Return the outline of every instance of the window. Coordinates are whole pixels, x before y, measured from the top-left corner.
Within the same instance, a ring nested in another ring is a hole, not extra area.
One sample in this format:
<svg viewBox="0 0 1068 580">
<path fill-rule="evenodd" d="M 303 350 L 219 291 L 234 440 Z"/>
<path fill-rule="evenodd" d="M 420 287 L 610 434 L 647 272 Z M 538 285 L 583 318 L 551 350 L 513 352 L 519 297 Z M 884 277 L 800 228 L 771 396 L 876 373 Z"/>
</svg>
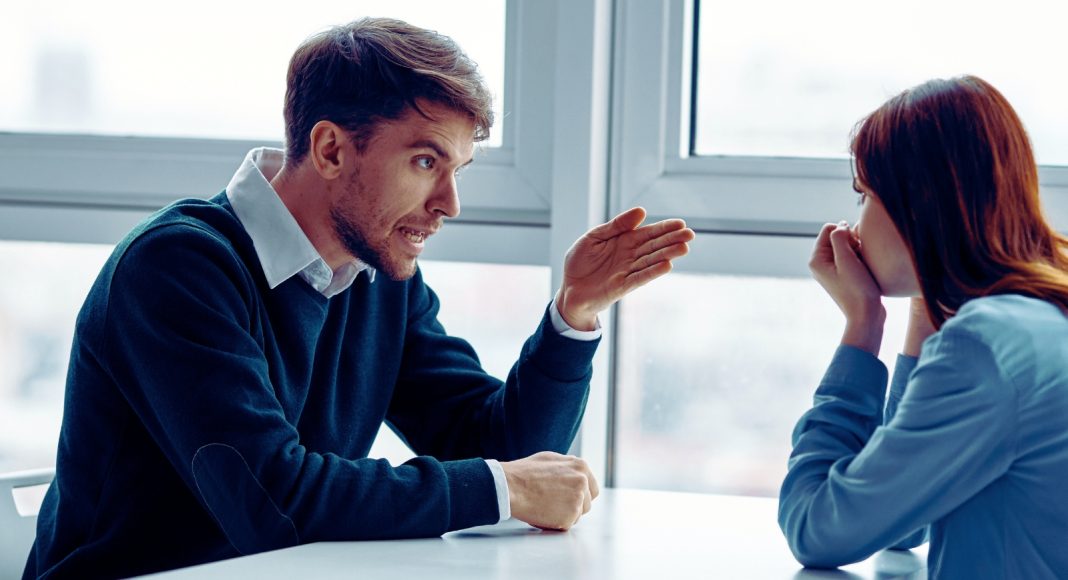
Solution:
<svg viewBox="0 0 1068 580">
<path fill-rule="evenodd" d="M 462 3 L 317 3 L 314 15 L 301 11 L 260 15 L 253 10 L 195 3 L 170 12 L 164 30 L 143 33 L 141 5 L 95 4 L 90 8 L 64 0 L 47 17 L 29 18 L 24 6 L 0 23 L 0 51 L 20 56 L 0 63 L 16 88 L 0 97 L 0 238 L 114 244 L 141 216 L 179 197 L 213 195 L 225 185 L 249 147 L 280 137 L 281 73 L 293 47 L 311 31 L 367 13 L 400 17 L 453 35 L 482 67 L 498 92 L 500 146 L 486 147 L 460 184 L 463 213 L 428 244 L 424 269 L 443 301 L 442 320 L 449 331 L 471 340 L 493 374 L 504 375 L 560 278 L 564 251 L 585 228 L 634 205 L 644 205 L 651 218 L 684 217 L 699 233 L 690 255 L 678 262 L 678 271 L 627 298 L 616 317 L 608 314 L 582 433 L 582 452 L 607 485 L 769 494 L 779 486 L 789 447 L 789 431 L 805 408 L 842 331 L 842 317 L 805 271 L 812 240 L 822 222 L 856 218 L 845 146 L 854 123 L 888 96 L 932 76 L 978 73 L 1001 87 L 1029 126 L 1039 155 L 1044 207 L 1059 229 L 1068 228 L 1068 166 L 1068 128 L 1058 108 L 1068 88 L 1052 74 L 1059 20 L 1050 4 L 1032 0 L 996 14 L 975 3 L 901 4 L 874 17 L 863 3 L 716 3 L 692 0 L 563 2 L 484 0 Z M 170 75 L 142 83 L 137 55 L 116 54 L 115 37 L 149 54 L 172 45 Z M 176 79 L 198 79 L 187 86 L 230 86 L 235 69 L 251 75 L 244 83 L 269 96 L 252 102 L 210 92 L 190 96 Z M 240 46 L 255 46 L 266 71 L 239 53 L 240 65 L 221 57 L 206 59 L 193 44 L 215 45 L 255 30 Z M 1028 33 L 1015 41 L 973 44 L 960 28 L 983 29 L 993 22 Z M 883 357 L 892 363 L 904 324 L 903 304 L 892 301 Z M 153 114 L 170 106 L 230 113 L 244 102 L 242 114 L 193 122 L 185 113 Z M 106 59 L 81 46 L 108 31 Z M 373 453 L 398 461 L 411 454 L 405 448 L 383 450 L 382 440 Z M 4 317 L 0 342 L 23 331 Z M 67 98 L 68 82 L 88 96 L 83 104 Z M 66 81 L 34 73 L 40 61 Z M 75 111 L 43 113 L 53 100 Z M 186 14 L 218 14 L 209 22 Z M 135 15 L 118 21 L 109 12 Z"/>
<path fill-rule="evenodd" d="M 642 204 L 653 218 L 682 217 L 699 232 L 688 256 L 679 261 L 676 272 L 625 299 L 617 319 L 608 478 L 614 485 L 774 495 L 785 472 L 792 426 L 811 403 L 811 397 L 843 329 L 842 316 L 809 276 L 806 266 L 813 239 L 823 223 L 857 219 L 846 149 L 853 125 L 890 96 L 931 77 L 970 73 L 985 77 L 1006 94 L 1029 128 L 1037 153 L 1043 205 L 1049 219 L 1062 231 L 1068 226 L 1068 166 L 1068 123 L 1059 109 L 1068 85 L 1050 73 L 1060 52 L 1054 31 L 1061 9 L 1033 0 L 1007 10 L 980 2 L 896 3 L 891 9 L 855 2 L 820 0 L 814 3 L 618 0 L 615 12 L 611 212 Z M 891 366 L 902 344 L 907 302 L 886 301 L 889 314 L 882 355 Z"/>
<path fill-rule="evenodd" d="M 496 117 L 501 119 L 504 88 L 505 3 L 501 0 L 470 0 L 460 12 L 454 5 L 430 0 L 412 0 L 400 3 L 387 0 L 321 1 L 298 9 L 292 6 L 272 7 L 252 1 L 220 2 L 204 0 L 156 5 L 130 0 L 91 2 L 61 0 L 49 4 L 15 3 L 7 7 L 0 25 L 0 50 L 6 55 L 0 75 L 7 80 L 0 98 L 0 130 L 17 131 L 196 137 L 281 141 L 283 137 L 282 108 L 288 59 L 302 40 L 330 25 L 342 24 L 363 16 L 390 16 L 439 31 L 454 38 L 479 65 L 495 97 Z M 501 125 L 496 126 L 488 146 L 501 145 Z"/>
<path fill-rule="evenodd" d="M 89 288 L 111 251 L 111 247 L 103 245 L 0 241 L 0 272 L 4 272 L 4 282 L 0 287 L 0 427 L 0 472 L 54 466 L 61 417 L 66 373 L 75 319 Z"/>
<path fill-rule="evenodd" d="M 854 2 L 774 3 L 621 0 L 617 6 L 616 68 L 613 176 L 614 210 L 641 203 L 656 217 L 682 216 L 701 230 L 786 235 L 813 235 L 821 223 L 854 217 L 848 197 L 851 175 L 845 152 L 853 125 L 888 97 L 930 77 L 972 73 L 986 76 L 1008 95 L 1030 130 L 1040 164 L 1040 184 L 1047 213 L 1056 225 L 1068 224 L 1068 166 L 1068 133 L 1059 106 L 1068 85 L 1046 72 L 1056 67 L 1056 35 L 1046 31 L 1060 21 L 1057 7 L 1031 0 L 1007 12 L 985 4 L 955 2 L 895 4 L 891 11 Z M 1022 30 L 1020 41 L 1001 40 Z"/>
<path fill-rule="evenodd" d="M 439 319 L 448 334 L 463 338 L 472 344 L 484 368 L 493 376 L 505 380 L 525 341 L 535 331 L 551 298 L 549 268 L 542 266 L 504 265 L 435 261 L 420 261 L 425 282 L 437 293 L 441 303 Z M 414 455 L 393 432 L 383 426 L 368 456 L 387 458 L 396 466 Z"/>
<path fill-rule="evenodd" d="M 1024 0 L 1007 9 L 1004 5 L 964 0 L 903 0 L 892 5 L 844 0 L 816 0 L 805 3 L 759 0 L 746 2 L 699 2 L 695 153 L 702 155 L 742 155 L 845 158 L 849 136 L 853 125 L 895 93 L 932 78 L 974 74 L 990 82 L 1006 95 L 1030 131 L 1039 163 L 1068 166 L 1068 119 L 1060 104 L 1068 100 L 1068 78 L 1044 72 L 1058 67 L 1062 50 L 1059 28 L 1065 14 L 1061 7 L 1042 0 Z"/>
<path fill-rule="evenodd" d="M 675 273 L 625 299 L 618 324 L 619 337 L 616 414 L 617 486 L 767 496 L 776 495 L 786 471 L 792 429 L 801 415 L 811 407 L 813 394 L 840 340 L 845 321 L 832 300 L 814 280 L 797 278 Z M 908 299 L 884 299 L 888 314 L 881 358 L 891 371 L 903 343 L 908 311 Z"/>
</svg>

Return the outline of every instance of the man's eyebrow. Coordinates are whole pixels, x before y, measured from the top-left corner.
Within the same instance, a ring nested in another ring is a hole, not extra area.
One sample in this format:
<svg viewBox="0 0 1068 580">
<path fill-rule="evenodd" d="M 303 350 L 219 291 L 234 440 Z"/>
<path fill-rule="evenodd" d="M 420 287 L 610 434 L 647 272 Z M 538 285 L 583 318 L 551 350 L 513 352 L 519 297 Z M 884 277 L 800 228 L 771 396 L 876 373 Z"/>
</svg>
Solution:
<svg viewBox="0 0 1068 580">
<path fill-rule="evenodd" d="M 427 148 L 433 150 L 436 154 L 447 162 L 451 161 L 451 156 L 435 141 L 428 139 L 421 139 L 412 143 L 409 147 L 413 149 Z M 460 165 L 463 167 L 473 162 L 473 158 Z"/>
</svg>

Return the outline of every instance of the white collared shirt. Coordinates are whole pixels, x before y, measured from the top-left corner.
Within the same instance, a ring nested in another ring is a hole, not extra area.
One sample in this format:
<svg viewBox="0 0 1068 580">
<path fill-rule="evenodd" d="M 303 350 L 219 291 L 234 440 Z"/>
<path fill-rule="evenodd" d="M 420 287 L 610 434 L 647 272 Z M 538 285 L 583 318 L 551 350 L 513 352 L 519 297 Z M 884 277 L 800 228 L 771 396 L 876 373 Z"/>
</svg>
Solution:
<svg viewBox="0 0 1068 580">
<path fill-rule="evenodd" d="M 348 289 L 362 271 L 366 271 L 373 283 L 376 270 L 357 258 L 333 271 L 315 248 L 269 182 L 280 171 L 284 161 L 284 150 L 263 147 L 251 150 L 226 187 L 226 195 L 239 220 L 252 240 L 269 287 L 273 289 L 293 276 L 298 275 L 326 298 L 330 298 Z M 498 461 L 489 458 L 486 462 L 493 476 L 501 522 L 511 517 L 510 498 L 505 473 Z M 601 336 L 599 320 L 594 331 L 579 331 L 569 326 L 559 312 L 554 299 L 549 309 L 551 322 L 555 331 L 569 338 L 580 340 L 595 340 Z"/>
<path fill-rule="evenodd" d="M 271 148 L 258 148 L 250 151 L 226 188 L 227 198 L 252 241 L 269 286 L 272 290 L 293 276 L 298 275 L 328 299 L 350 287 L 358 274 L 366 270 L 373 282 L 376 270 L 357 259 L 333 271 L 322 258 L 270 184 L 281 168 L 284 160 L 284 151 Z"/>
</svg>

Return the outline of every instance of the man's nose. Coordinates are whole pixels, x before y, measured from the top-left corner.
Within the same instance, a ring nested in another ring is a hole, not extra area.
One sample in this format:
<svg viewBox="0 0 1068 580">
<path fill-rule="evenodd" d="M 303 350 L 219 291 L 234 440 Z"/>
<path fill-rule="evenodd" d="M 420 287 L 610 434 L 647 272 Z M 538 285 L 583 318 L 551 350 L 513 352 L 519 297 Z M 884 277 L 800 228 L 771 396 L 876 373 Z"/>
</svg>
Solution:
<svg viewBox="0 0 1068 580">
<path fill-rule="evenodd" d="M 450 174 L 442 177 L 434 193 L 429 200 L 427 209 L 434 215 L 440 215 L 450 218 L 456 218 L 460 213 L 460 205 L 456 177 Z"/>
</svg>

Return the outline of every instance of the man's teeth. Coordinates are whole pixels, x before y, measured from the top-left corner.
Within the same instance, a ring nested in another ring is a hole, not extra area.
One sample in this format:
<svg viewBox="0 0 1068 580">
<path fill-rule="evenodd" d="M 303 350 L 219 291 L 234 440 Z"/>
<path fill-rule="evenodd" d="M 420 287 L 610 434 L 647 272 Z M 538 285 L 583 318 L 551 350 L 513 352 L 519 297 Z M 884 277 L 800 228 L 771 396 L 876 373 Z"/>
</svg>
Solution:
<svg viewBox="0 0 1068 580">
<path fill-rule="evenodd" d="M 403 235 L 410 241 L 414 243 L 421 243 L 425 240 L 426 236 L 426 232 L 418 232 L 410 230 L 402 230 Z"/>
</svg>

